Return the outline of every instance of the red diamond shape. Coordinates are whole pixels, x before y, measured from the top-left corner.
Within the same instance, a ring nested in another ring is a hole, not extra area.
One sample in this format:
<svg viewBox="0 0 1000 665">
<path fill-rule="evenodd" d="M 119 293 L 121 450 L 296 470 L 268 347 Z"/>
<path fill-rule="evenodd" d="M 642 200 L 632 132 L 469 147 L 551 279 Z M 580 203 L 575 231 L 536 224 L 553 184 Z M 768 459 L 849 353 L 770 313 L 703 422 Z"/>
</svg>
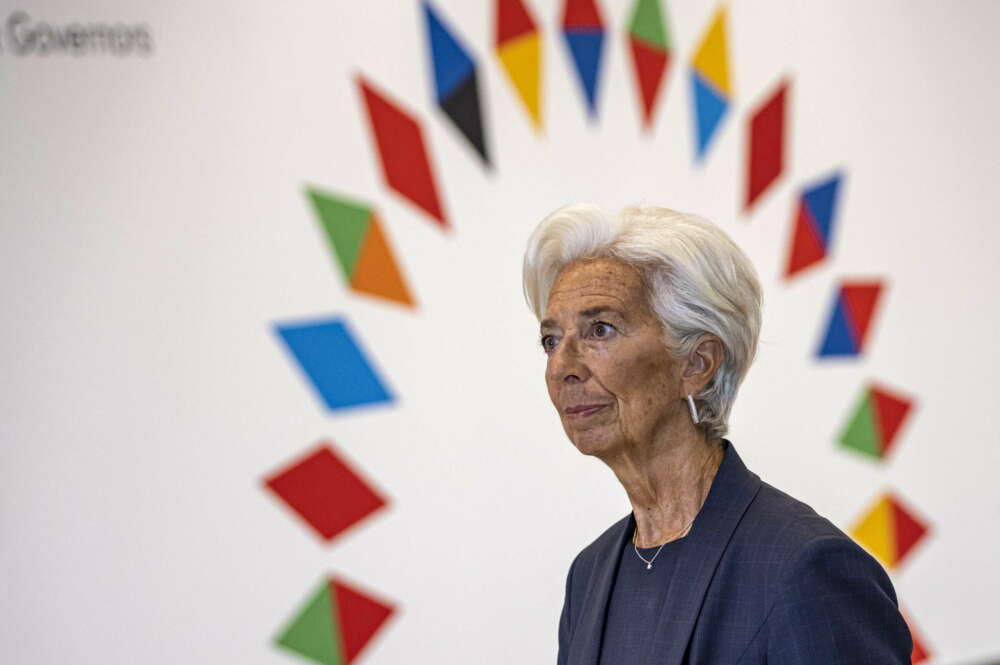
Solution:
<svg viewBox="0 0 1000 665">
<path fill-rule="evenodd" d="M 362 92 L 370 124 L 382 167 L 383 176 L 390 187 L 436 219 L 441 226 L 448 227 L 439 198 L 434 174 L 430 163 L 421 128 L 416 119 L 378 91 L 362 77 L 358 75 L 357 82 Z"/>
<path fill-rule="evenodd" d="M 789 85 L 785 80 L 772 95 L 759 107 L 752 114 L 749 125 L 747 156 L 747 186 L 745 204 L 745 209 L 749 210 L 758 199 L 781 174 L 784 166 L 785 120 L 786 97 Z"/>
<path fill-rule="evenodd" d="M 322 442 L 316 450 L 265 479 L 264 484 L 311 526 L 322 539 L 329 541 L 367 516 L 386 505 L 386 501 L 355 471 L 337 454 L 329 443 Z"/>
<path fill-rule="evenodd" d="M 909 629 L 911 636 L 913 645 L 911 655 L 911 661 L 912 665 L 916 665 L 926 662 L 932 655 L 925 642 L 921 634 L 915 630 L 914 625 L 909 616 L 904 611 L 903 617 Z"/>
</svg>

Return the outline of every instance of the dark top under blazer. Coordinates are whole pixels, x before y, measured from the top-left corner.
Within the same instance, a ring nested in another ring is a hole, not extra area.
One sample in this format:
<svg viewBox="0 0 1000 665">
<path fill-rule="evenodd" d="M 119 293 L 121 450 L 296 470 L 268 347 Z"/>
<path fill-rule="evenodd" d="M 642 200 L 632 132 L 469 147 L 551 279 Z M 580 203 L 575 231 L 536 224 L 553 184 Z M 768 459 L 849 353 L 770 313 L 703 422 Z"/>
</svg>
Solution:
<svg viewBox="0 0 1000 665">
<path fill-rule="evenodd" d="M 682 545 L 649 652 L 640 658 L 651 665 L 854 664 L 909 664 L 912 646 L 909 631 L 899 612 L 893 586 L 880 564 L 835 526 L 806 505 L 767 484 L 747 469 L 729 442 L 703 507 Z M 558 665 L 598 665 L 607 607 L 620 557 L 635 528 L 632 513 L 616 523 L 579 554 L 570 567 L 559 631 Z"/>
</svg>

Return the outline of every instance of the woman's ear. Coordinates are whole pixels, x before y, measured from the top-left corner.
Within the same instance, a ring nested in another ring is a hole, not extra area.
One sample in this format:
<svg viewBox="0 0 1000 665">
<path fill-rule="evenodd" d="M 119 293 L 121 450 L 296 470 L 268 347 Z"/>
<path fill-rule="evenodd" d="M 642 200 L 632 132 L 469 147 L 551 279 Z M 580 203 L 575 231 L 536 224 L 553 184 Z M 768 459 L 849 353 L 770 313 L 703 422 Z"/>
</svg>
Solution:
<svg viewBox="0 0 1000 665">
<path fill-rule="evenodd" d="M 683 373 L 685 393 L 689 395 L 697 395 L 709 382 L 723 361 L 725 353 L 721 340 L 714 335 L 706 334 L 697 343 L 687 359 Z"/>
</svg>

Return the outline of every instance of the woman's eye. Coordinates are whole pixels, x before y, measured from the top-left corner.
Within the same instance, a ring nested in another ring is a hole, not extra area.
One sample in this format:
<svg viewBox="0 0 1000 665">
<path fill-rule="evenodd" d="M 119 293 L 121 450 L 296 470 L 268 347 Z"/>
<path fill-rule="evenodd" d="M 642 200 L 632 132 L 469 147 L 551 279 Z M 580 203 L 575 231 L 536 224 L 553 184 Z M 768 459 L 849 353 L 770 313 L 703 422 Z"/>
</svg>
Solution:
<svg viewBox="0 0 1000 665">
<path fill-rule="evenodd" d="M 613 326 L 607 323 L 601 322 L 597 322 L 591 327 L 592 335 L 596 338 L 605 338 L 611 335 L 616 330 Z"/>
<path fill-rule="evenodd" d="M 541 345 L 544 351 L 547 353 L 555 348 L 556 342 L 554 336 L 550 335 L 546 335 L 541 338 Z"/>
</svg>

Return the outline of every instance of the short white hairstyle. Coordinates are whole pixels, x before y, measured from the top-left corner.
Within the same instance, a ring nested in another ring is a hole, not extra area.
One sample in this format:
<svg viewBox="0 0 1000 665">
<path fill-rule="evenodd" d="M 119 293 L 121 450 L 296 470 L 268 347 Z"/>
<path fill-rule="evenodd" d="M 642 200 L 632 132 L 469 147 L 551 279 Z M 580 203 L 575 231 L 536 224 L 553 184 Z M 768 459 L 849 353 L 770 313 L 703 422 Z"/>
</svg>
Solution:
<svg viewBox="0 0 1000 665">
<path fill-rule="evenodd" d="M 738 390 L 754 358 L 761 326 L 762 289 L 755 270 L 745 253 L 718 226 L 699 216 L 658 207 L 625 207 L 615 218 L 595 204 L 581 203 L 562 207 L 543 219 L 529 239 L 523 263 L 523 289 L 529 306 L 540 321 L 544 315 L 551 288 L 561 270 L 574 261 L 614 258 L 636 268 L 644 282 L 650 306 L 663 325 L 667 348 L 678 357 L 687 357 L 706 333 L 717 336 L 724 347 L 724 360 L 704 389 L 694 396 L 702 426 L 710 438 L 726 435 L 730 412 Z"/>
</svg>

